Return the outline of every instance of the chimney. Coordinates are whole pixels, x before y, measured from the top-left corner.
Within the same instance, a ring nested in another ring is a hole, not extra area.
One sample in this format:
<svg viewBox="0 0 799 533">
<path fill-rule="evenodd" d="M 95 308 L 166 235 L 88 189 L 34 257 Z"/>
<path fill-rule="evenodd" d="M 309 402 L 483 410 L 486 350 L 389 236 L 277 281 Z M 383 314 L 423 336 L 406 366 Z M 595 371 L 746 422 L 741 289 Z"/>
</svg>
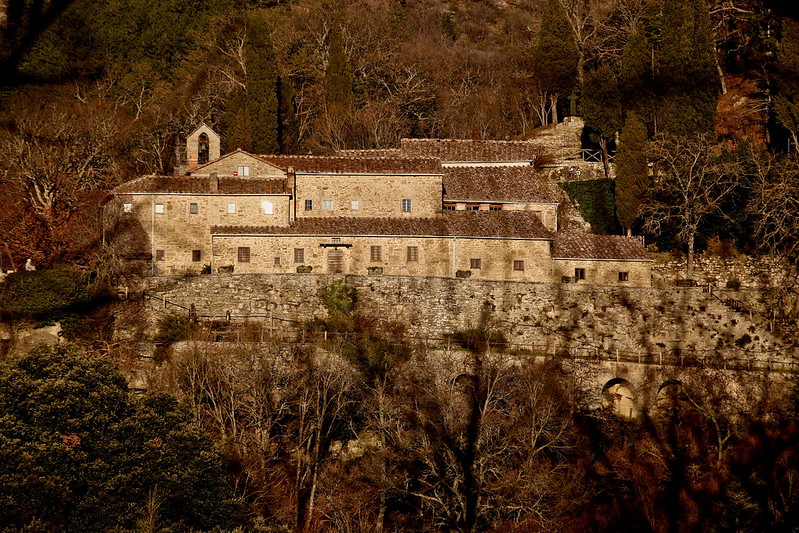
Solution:
<svg viewBox="0 0 799 533">
<path fill-rule="evenodd" d="M 210 192 L 215 193 L 219 192 L 219 181 L 217 173 L 211 173 L 210 175 L 209 182 L 209 186 Z"/>
</svg>

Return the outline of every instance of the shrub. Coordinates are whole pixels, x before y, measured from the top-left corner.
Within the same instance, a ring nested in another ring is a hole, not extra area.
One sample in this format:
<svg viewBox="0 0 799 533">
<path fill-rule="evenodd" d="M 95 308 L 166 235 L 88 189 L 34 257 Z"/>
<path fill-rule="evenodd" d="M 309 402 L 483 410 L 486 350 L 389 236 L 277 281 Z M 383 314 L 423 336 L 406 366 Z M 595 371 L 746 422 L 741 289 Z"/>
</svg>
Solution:
<svg viewBox="0 0 799 533">
<path fill-rule="evenodd" d="M 726 288 L 731 289 L 737 291 L 741 288 L 741 284 L 740 280 L 736 279 L 729 279 L 726 284 Z"/>
<path fill-rule="evenodd" d="M 507 348 L 507 339 L 504 332 L 484 329 L 480 328 L 472 328 L 464 330 L 460 330 L 450 333 L 445 334 L 446 338 L 463 348 L 475 352 L 485 352 L 489 347 L 503 350 Z"/>
<path fill-rule="evenodd" d="M 156 349 L 154 356 L 156 362 L 160 362 L 166 359 L 169 347 L 174 343 L 191 338 L 195 328 L 191 321 L 186 317 L 170 314 L 162 317 L 158 320 L 157 327 L 157 331 L 153 339 Z"/>
<path fill-rule="evenodd" d="M 615 181 L 611 179 L 592 180 L 569 182 L 560 184 L 571 200 L 575 203 L 580 214 L 586 222 L 590 223 L 594 233 L 603 234 L 616 234 L 620 228 L 616 218 L 615 197 Z"/>
</svg>

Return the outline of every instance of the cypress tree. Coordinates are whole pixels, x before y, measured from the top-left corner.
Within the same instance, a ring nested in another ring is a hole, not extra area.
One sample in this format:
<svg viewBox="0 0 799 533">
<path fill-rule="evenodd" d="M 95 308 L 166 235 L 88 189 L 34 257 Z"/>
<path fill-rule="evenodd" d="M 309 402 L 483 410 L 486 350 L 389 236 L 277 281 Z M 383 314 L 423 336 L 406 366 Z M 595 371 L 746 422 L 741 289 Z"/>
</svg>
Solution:
<svg viewBox="0 0 799 533">
<path fill-rule="evenodd" d="M 646 154 L 647 144 L 647 133 L 645 125 L 635 112 L 630 112 L 627 116 L 620 135 L 615 164 L 616 173 L 615 188 L 616 208 L 618 219 L 629 235 L 639 216 L 640 210 L 648 185 L 648 167 Z"/>
<path fill-rule="evenodd" d="M 229 152 L 239 148 L 249 151 L 253 151 L 252 140 L 252 129 L 246 103 L 246 93 L 244 88 L 236 86 L 228 97 L 224 116 L 222 121 L 225 151 Z"/>
<path fill-rule="evenodd" d="M 563 8 L 558 0 L 550 0 L 543 12 L 541 26 L 534 53 L 535 73 L 537 77 L 549 96 L 552 110 L 552 123 L 558 123 L 557 104 L 560 95 L 567 94 L 574 89 L 577 79 L 577 72 L 579 60 L 579 51 L 569 22 Z"/>
<path fill-rule="evenodd" d="M 661 40 L 658 71 L 658 80 L 661 92 L 658 122 L 660 132 L 683 136 L 706 133 L 713 130 L 719 87 L 715 58 L 715 46 L 712 36 L 708 11 L 704 1 L 688 2 L 681 0 L 665 0 L 663 5 Z"/>
<path fill-rule="evenodd" d="M 797 136 L 799 136 L 799 22 L 793 19 L 784 19 L 781 39 L 778 46 L 776 67 L 774 103 L 774 115 L 777 122 L 788 131 L 794 146 L 799 148 Z"/>
<path fill-rule="evenodd" d="M 328 62 L 325 78 L 326 86 L 326 101 L 329 113 L 338 114 L 346 114 L 353 110 L 355 101 L 354 88 L 354 76 L 346 56 L 340 24 L 335 22 L 331 31 Z"/>
<path fill-rule="evenodd" d="M 595 71 L 589 74 L 586 78 L 583 90 L 583 115 L 586 127 L 595 132 L 592 136 L 600 144 L 606 178 L 609 174 L 608 151 L 607 145 L 609 141 L 613 140 L 617 131 L 621 128 L 622 115 L 621 98 L 616 77 L 608 65 L 602 65 Z"/>
<path fill-rule="evenodd" d="M 619 78 L 620 91 L 627 110 L 634 112 L 643 120 L 652 121 L 654 117 L 653 107 L 654 103 L 654 89 L 653 82 L 654 74 L 652 69 L 653 57 L 653 45 L 647 38 L 643 27 L 639 25 L 634 29 L 622 51 Z"/>
<path fill-rule="evenodd" d="M 278 74 L 268 21 L 264 15 L 255 11 L 249 18 L 244 52 L 247 72 L 246 87 L 247 91 L 246 108 L 250 119 L 252 135 L 252 151 L 261 154 L 274 154 L 279 152 L 279 125 Z"/>
<path fill-rule="evenodd" d="M 278 76 L 279 119 L 278 129 L 279 139 L 280 153 L 288 154 L 292 154 L 297 152 L 299 148 L 299 127 L 297 122 L 294 104 L 294 93 L 290 84 L 286 81 L 284 77 Z"/>
</svg>

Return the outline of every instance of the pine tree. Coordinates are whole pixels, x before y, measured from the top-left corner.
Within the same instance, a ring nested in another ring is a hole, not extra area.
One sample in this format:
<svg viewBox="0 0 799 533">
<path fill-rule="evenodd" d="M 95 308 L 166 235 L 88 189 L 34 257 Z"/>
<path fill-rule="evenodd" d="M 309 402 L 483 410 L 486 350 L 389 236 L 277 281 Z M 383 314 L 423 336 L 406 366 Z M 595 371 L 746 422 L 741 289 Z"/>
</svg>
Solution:
<svg viewBox="0 0 799 533">
<path fill-rule="evenodd" d="M 246 107 L 251 125 L 252 137 L 252 151 L 261 154 L 274 154 L 280 151 L 279 137 L 278 73 L 268 20 L 262 13 L 255 12 L 249 16 L 245 49 L 245 60 L 247 71 L 246 87 L 247 91 Z"/>
<path fill-rule="evenodd" d="M 776 121 L 787 130 L 795 147 L 799 147 L 797 143 L 799 134 L 799 22 L 793 19 L 783 20 L 782 35 L 778 48 L 775 80 L 774 113 Z"/>
<path fill-rule="evenodd" d="M 681 0 L 665 0 L 662 15 L 661 42 L 658 65 L 658 84 L 662 91 L 658 116 L 659 132 L 682 136 L 707 133 L 713 131 L 719 87 L 715 58 L 715 46 L 712 35 L 707 7 L 704 1 L 688 2 Z"/>
<path fill-rule="evenodd" d="M 543 12 L 541 26 L 534 53 L 535 73 L 544 91 L 549 95 L 553 123 L 558 123 L 557 110 L 557 103 L 560 96 L 568 93 L 574 89 L 577 79 L 577 71 L 579 60 L 579 53 L 573 33 L 565 12 L 558 0 L 550 0 Z"/>
<path fill-rule="evenodd" d="M 619 222 L 630 233 L 639 216 L 642 203 L 649 183 L 646 151 L 647 145 L 647 133 L 646 126 L 635 112 L 628 113 L 621 132 L 615 162 L 616 175 L 615 186 L 616 209 Z"/>
<path fill-rule="evenodd" d="M 621 125 L 622 118 L 621 97 L 615 75 L 607 65 L 602 65 L 595 71 L 586 76 L 583 92 L 583 115 L 586 127 L 595 132 L 596 141 L 599 142 L 602 152 L 602 158 L 606 176 L 609 176 L 608 147 L 608 142 L 613 140 Z"/>
<path fill-rule="evenodd" d="M 329 113 L 334 114 L 344 115 L 353 110 L 355 102 L 354 88 L 354 76 L 346 55 L 340 23 L 335 22 L 331 31 L 328 62 L 325 78 L 326 88 L 326 100 Z"/>
</svg>

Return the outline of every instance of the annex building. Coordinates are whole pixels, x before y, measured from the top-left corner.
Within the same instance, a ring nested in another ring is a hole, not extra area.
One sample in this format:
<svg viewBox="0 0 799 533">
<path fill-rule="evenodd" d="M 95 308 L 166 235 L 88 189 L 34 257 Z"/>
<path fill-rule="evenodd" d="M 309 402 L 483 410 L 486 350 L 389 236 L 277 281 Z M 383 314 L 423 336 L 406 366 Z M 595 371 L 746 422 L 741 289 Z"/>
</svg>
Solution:
<svg viewBox="0 0 799 533">
<path fill-rule="evenodd" d="M 562 201 L 535 167 L 535 147 L 527 141 L 488 141 L 403 139 L 398 149 L 342 151 L 332 156 L 257 155 L 240 150 L 221 155 L 218 135 L 203 125 L 187 139 L 188 173 L 180 176 L 145 176 L 116 187 L 103 205 L 106 233 L 121 257 L 144 262 L 151 275 L 294 273 L 298 272 L 451 277 L 542 282 L 573 282 L 609 285 L 646 286 L 651 285 L 651 260 L 640 239 L 562 231 L 559 214 Z"/>
</svg>

